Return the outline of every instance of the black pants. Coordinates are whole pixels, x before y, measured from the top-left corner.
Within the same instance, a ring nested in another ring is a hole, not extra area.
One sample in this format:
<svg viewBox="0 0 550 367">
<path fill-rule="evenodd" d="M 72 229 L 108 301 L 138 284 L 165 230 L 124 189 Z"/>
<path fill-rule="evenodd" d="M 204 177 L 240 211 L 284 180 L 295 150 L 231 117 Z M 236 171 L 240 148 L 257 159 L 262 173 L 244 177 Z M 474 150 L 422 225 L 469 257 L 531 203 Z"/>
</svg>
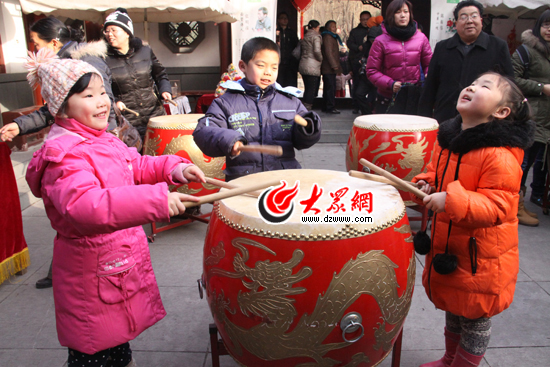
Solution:
<svg viewBox="0 0 550 367">
<path fill-rule="evenodd" d="M 336 74 L 323 74 L 323 97 L 325 104 L 324 110 L 329 111 L 335 109 L 336 97 L 335 99 L 336 85 Z"/>
<path fill-rule="evenodd" d="M 523 171 L 523 174 L 521 182 L 521 186 L 526 186 L 526 181 L 529 170 L 533 165 L 533 179 L 531 185 L 533 197 L 542 197 L 544 193 L 548 163 L 547 161 L 543 168 L 543 158 L 546 145 L 540 142 L 535 142 L 529 149 L 525 150 L 524 159 L 521 166 Z"/>
<path fill-rule="evenodd" d="M 279 64 L 279 70 L 278 74 L 277 81 L 282 87 L 292 86 L 297 88 L 297 70 L 295 66 L 290 64 Z"/>
<path fill-rule="evenodd" d="M 319 89 L 320 81 L 320 76 L 302 75 L 303 80 L 305 89 L 302 101 L 304 104 L 308 104 L 312 105 L 314 101 L 315 97 L 317 97 Z"/>
<path fill-rule="evenodd" d="M 376 89 L 374 85 L 370 82 L 364 74 L 354 78 L 353 84 L 354 83 L 353 93 L 354 107 L 360 110 L 362 115 L 371 114 L 373 113 L 373 109 L 374 103 L 376 96 Z"/>
<path fill-rule="evenodd" d="M 70 348 L 68 348 L 69 354 L 68 363 L 68 367 L 126 367 L 132 360 L 132 352 L 128 342 L 112 348 L 110 348 L 96 353 L 92 355 L 83 353 Z"/>
</svg>

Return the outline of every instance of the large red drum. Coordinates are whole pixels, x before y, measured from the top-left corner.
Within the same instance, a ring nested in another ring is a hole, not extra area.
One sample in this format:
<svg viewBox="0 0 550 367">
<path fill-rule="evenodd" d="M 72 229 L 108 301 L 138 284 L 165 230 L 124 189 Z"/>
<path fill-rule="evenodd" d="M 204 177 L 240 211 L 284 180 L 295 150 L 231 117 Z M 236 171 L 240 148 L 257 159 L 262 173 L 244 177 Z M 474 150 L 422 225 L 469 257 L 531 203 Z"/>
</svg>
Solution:
<svg viewBox="0 0 550 367">
<path fill-rule="evenodd" d="M 216 325 L 229 352 L 239 364 L 250 367 L 301 366 L 375 366 L 389 354 L 402 327 L 411 304 L 415 278 L 415 259 L 410 228 L 404 204 L 396 189 L 389 185 L 353 178 L 343 172 L 305 169 L 263 172 L 233 180 L 232 184 L 241 185 L 276 178 L 287 181 L 286 189 L 262 194 L 259 198 L 240 196 L 215 202 L 205 242 L 202 282 Z M 263 219 L 266 207 L 284 213 L 281 218 L 291 215 L 279 225 Z"/>
<path fill-rule="evenodd" d="M 363 170 L 363 166 L 359 164 L 359 159 L 364 158 L 391 173 L 409 182 L 415 176 L 425 171 L 428 164 L 431 160 L 439 126 L 436 120 L 424 117 L 407 115 L 376 114 L 357 117 L 350 134 L 346 151 L 346 166 L 348 170 Z M 409 192 L 399 191 L 406 204 L 412 203 Z"/>
<path fill-rule="evenodd" d="M 192 134 L 198 123 L 198 119 L 204 116 L 203 114 L 187 114 L 183 115 L 168 115 L 151 118 L 148 124 L 145 137 L 144 148 L 143 147 L 144 154 L 155 156 L 172 154 L 180 156 L 189 160 L 202 170 L 207 177 L 218 179 L 224 182 L 225 157 L 218 157 L 214 158 L 204 155 L 194 141 Z M 193 182 L 183 185 L 170 187 L 171 191 L 176 191 L 186 194 L 202 196 L 218 192 L 219 187 L 206 183 L 198 183 Z"/>
</svg>

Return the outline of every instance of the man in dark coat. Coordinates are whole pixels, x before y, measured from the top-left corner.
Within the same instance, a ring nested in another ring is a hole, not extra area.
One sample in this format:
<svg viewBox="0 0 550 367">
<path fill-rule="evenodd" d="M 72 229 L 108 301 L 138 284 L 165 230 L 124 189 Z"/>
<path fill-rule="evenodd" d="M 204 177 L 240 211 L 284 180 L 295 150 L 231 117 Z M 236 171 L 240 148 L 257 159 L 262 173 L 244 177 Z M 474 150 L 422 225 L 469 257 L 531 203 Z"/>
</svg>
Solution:
<svg viewBox="0 0 550 367">
<path fill-rule="evenodd" d="M 349 50 L 349 59 L 351 66 L 353 85 L 352 98 L 353 96 L 353 113 L 358 113 L 362 105 L 366 103 L 366 93 L 356 94 L 357 88 L 361 79 L 360 71 L 361 63 L 361 58 L 365 55 L 365 51 L 367 48 L 367 38 L 369 30 L 367 23 L 371 17 L 371 13 L 368 11 L 363 11 L 360 15 L 360 23 L 356 28 L 352 29 L 348 38 L 347 43 Z"/>
<path fill-rule="evenodd" d="M 420 99 L 418 113 L 423 116 L 434 117 L 440 123 L 457 115 L 456 104 L 461 90 L 472 83 L 481 74 L 488 71 L 495 71 L 513 78 L 513 71 L 511 60 L 506 42 L 482 31 L 482 21 L 483 7 L 479 2 L 472 0 L 466 0 L 459 3 L 454 10 L 457 32 L 453 37 L 439 42 L 437 44 L 430 63 L 423 93 Z"/>
<path fill-rule="evenodd" d="M 297 77 L 299 61 L 291 53 L 298 44 L 299 40 L 296 31 L 288 27 L 288 15 L 282 11 L 278 16 L 277 21 L 278 43 L 280 50 L 280 63 L 277 81 L 281 86 L 285 87 L 290 86 L 297 87 Z"/>
</svg>

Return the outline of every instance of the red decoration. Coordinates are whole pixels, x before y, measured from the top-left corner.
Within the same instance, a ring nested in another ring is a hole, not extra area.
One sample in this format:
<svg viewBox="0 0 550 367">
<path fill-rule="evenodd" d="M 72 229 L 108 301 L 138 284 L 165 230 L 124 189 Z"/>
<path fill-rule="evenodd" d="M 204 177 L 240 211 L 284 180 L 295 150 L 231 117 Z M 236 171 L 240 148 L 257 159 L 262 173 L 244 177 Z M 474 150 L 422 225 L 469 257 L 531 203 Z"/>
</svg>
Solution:
<svg viewBox="0 0 550 367">
<path fill-rule="evenodd" d="M 2 193 L 0 197 L 0 206 L 2 209 L 2 214 L 0 217 L 0 227 L 2 234 L 0 237 L 0 284 L 18 272 L 26 268 L 30 265 L 30 259 L 27 246 L 23 232 L 21 208 L 16 179 L 14 173 L 10 158 L 11 150 L 6 143 L 0 142 L 0 189 Z"/>
</svg>

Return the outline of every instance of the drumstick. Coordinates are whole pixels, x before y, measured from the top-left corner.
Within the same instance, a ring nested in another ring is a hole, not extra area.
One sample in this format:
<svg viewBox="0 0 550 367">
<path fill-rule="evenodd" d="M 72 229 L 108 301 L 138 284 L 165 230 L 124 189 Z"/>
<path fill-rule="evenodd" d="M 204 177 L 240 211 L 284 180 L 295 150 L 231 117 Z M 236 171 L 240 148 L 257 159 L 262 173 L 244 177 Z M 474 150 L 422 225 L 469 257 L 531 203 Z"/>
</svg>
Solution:
<svg viewBox="0 0 550 367">
<path fill-rule="evenodd" d="M 206 182 L 212 185 L 228 189 L 232 189 L 240 187 L 240 186 L 229 183 L 215 179 L 207 177 L 206 178 Z M 259 197 L 260 193 L 258 192 L 250 192 L 245 195 L 249 195 L 255 197 Z"/>
<path fill-rule="evenodd" d="M 127 111 L 135 115 L 135 116 L 139 116 L 139 113 L 133 110 L 126 107 L 124 107 L 123 110 Z"/>
<path fill-rule="evenodd" d="M 382 176 L 383 176 L 392 181 L 396 183 L 397 185 L 402 186 L 408 189 L 408 191 L 412 193 L 421 199 L 422 199 L 428 195 L 417 188 L 411 185 L 408 182 L 401 179 L 387 171 L 377 166 L 363 158 L 359 159 L 359 163 Z"/>
<path fill-rule="evenodd" d="M 280 184 L 280 180 L 270 180 L 270 181 L 247 186 L 243 186 L 225 191 L 200 197 L 198 202 L 192 202 L 186 201 L 182 202 L 186 208 L 192 207 L 204 204 L 239 195 L 267 188 L 271 186 L 276 186 Z"/>
<path fill-rule="evenodd" d="M 243 145 L 238 148 L 239 151 L 244 152 L 255 152 L 273 155 L 276 156 L 280 156 L 283 154 L 282 147 L 277 145 Z"/>
<path fill-rule="evenodd" d="M 409 191 L 409 187 L 403 187 L 386 178 L 381 176 L 353 170 L 350 170 L 348 174 L 352 177 L 358 178 L 365 179 L 372 181 L 388 184 L 403 190 L 408 191 Z M 419 186 L 415 183 L 408 183 L 411 185 L 417 188 Z"/>
<path fill-rule="evenodd" d="M 177 103 L 174 101 L 170 99 L 165 99 L 166 102 L 167 100 L 167 102 L 172 104 L 173 105 L 177 107 Z"/>
<path fill-rule="evenodd" d="M 308 123 L 306 119 L 305 119 L 301 116 L 297 114 L 296 114 L 294 118 L 294 121 L 299 125 L 306 127 Z"/>
</svg>

